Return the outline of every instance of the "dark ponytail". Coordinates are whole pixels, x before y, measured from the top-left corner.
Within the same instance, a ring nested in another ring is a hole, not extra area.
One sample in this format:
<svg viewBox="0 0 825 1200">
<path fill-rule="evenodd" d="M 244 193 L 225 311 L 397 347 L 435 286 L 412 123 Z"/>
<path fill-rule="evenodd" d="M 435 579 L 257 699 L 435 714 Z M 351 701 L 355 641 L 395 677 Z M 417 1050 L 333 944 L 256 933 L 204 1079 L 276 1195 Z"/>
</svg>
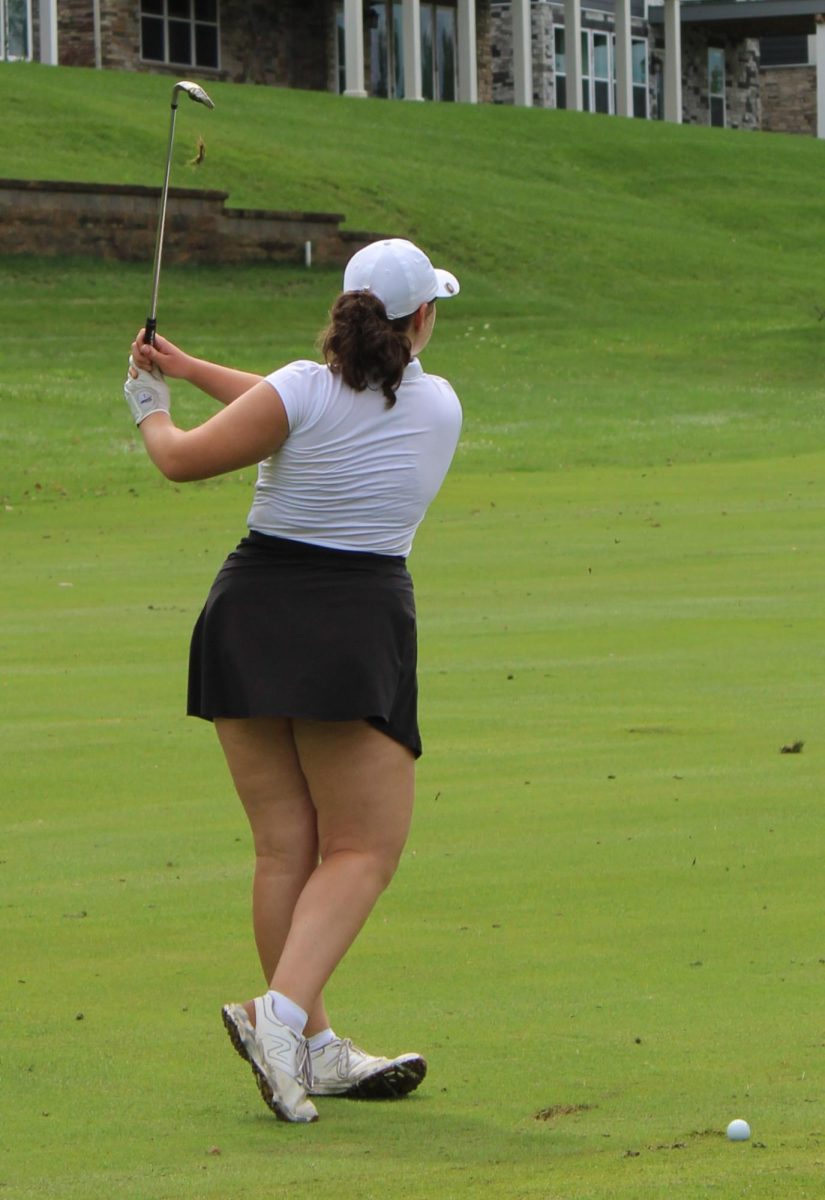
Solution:
<svg viewBox="0 0 825 1200">
<path fill-rule="evenodd" d="M 352 291 L 342 293 L 333 305 L 328 326 L 319 340 L 325 362 L 334 373 L 341 375 L 345 383 L 358 392 L 372 386 L 380 388 L 387 402 L 387 407 L 392 407 L 405 369 L 411 359 L 411 344 L 409 333 L 411 316 L 391 321 L 382 302 L 370 291 Z"/>
</svg>

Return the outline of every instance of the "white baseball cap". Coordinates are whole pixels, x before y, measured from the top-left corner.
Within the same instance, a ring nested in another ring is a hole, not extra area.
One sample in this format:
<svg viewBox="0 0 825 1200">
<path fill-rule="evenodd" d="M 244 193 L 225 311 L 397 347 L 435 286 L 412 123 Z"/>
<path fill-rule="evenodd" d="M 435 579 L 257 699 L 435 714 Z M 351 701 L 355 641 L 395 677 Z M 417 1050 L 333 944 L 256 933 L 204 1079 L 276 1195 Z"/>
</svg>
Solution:
<svg viewBox="0 0 825 1200">
<path fill-rule="evenodd" d="M 349 261 L 345 270 L 343 288 L 344 292 L 369 290 L 383 302 L 389 319 L 393 320 L 411 315 L 424 303 L 452 297 L 459 293 L 460 286 L 456 277 L 446 270 L 434 268 L 426 254 L 410 241 L 398 238 L 373 242 L 359 251 Z"/>
</svg>

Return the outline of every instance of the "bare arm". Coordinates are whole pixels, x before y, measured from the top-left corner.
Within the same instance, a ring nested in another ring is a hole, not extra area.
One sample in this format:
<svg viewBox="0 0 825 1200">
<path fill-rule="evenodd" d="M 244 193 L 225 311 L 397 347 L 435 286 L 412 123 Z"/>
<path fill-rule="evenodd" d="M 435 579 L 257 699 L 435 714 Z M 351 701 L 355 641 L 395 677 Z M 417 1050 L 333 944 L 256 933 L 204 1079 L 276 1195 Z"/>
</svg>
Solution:
<svg viewBox="0 0 825 1200">
<path fill-rule="evenodd" d="M 151 370 L 152 366 L 157 366 L 166 377 L 183 379 L 224 405 L 230 404 L 260 381 L 262 376 L 213 363 L 187 354 L 166 338 L 156 335 L 155 344 L 151 346 L 143 341 L 145 331 L 141 329 L 132 345 L 131 352 L 136 365 L 144 370 Z"/>
<path fill-rule="evenodd" d="M 260 380 L 204 423 L 190 430 L 178 429 L 167 412 L 155 412 L 147 416 L 139 426 L 148 455 L 163 475 L 174 482 L 186 482 L 209 478 L 258 463 L 280 449 L 289 433 L 287 414 L 278 392 L 266 381 Z"/>
</svg>

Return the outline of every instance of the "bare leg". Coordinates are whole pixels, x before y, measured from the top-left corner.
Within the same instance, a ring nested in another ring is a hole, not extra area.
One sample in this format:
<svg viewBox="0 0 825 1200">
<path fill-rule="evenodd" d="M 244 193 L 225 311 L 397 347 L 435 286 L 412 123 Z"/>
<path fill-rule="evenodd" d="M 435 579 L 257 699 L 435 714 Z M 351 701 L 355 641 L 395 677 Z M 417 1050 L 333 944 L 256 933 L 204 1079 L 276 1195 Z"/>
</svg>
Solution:
<svg viewBox="0 0 825 1200">
<path fill-rule="evenodd" d="M 291 924 L 270 985 L 308 1011 L 316 1011 L 326 982 L 354 940 L 393 875 L 408 834 L 414 797 L 414 758 L 410 751 L 364 722 L 291 721 L 299 766 L 315 807 L 321 862 L 308 876 L 295 904 Z"/>
<path fill-rule="evenodd" d="M 275 962 L 270 987 L 308 1012 L 307 1036 L 329 1027 L 321 990 L 362 927 L 379 896 L 394 874 L 409 829 L 414 791 L 413 754 L 364 722 L 324 722 L 297 720 L 250 719 L 217 722 L 224 751 L 252 827 L 256 853 L 254 912 L 256 938 L 263 969 Z M 258 998 L 253 1003 L 224 1005 L 223 1020 L 235 1049 L 250 1064 L 265 1102 L 280 1120 L 305 1123 L 319 1116 L 307 1093 L 381 1098 L 407 1095 L 424 1077 L 427 1063 L 418 1055 L 405 1054 L 393 1060 L 370 1057 L 346 1040 L 336 1039 L 318 1049 L 318 1073 L 309 1065 L 307 1044 L 296 1029 L 284 1023 L 277 998 Z"/>
<path fill-rule="evenodd" d="M 315 809 L 299 762 L 290 723 L 282 719 L 216 719 L 215 726 L 237 790 L 250 823 L 256 857 L 253 887 L 253 928 L 264 977 L 268 982 L 275 973 L 291 924 L 296 901 L 318 863 L 318 839 Z M 308 1037 L 330 1025 L 321 995 L 309 1010 Z M 254 1024 L 254 1006 L 248 1005 L 249 1015 Z"/>
</svg>

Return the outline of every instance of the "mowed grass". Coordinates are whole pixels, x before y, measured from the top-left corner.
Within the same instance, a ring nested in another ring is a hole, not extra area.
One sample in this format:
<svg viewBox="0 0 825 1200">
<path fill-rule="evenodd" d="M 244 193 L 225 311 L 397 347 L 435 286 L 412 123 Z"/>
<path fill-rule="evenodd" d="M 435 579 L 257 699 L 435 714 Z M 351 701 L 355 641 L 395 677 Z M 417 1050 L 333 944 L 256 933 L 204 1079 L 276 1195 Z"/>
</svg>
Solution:
<svg viewBox="0 0 825 1200">
<path fill-rule="evenodd" d="M 119 393 L 128 341 L 145 313 L 149 266 L 7 259 L 0 263 L 3 539 L 2 810 L 3 952 L 0 1197 L 223 1199 L 259 1196 L 604 1198 L 817 1196 L 822 1182 L 822 864 L 823 480 L 818 143 L 544 113 L 370 103 L 228 86 L 216 89 L 214 172 L 203 186 L 227 186 L 235 203 L 342 209 L 354 225 L 415 235 L 462 278 L 463 297 L 443 306 L 427 365 L 455 379 L 466 408 L 465 436 L 452 474 L 418 536 L 412 561 L 421 619 L 423 757 L 416 822 L 399 874 L 330 989 L 337 1026 L 375 1050 L 422 1050 L 431 1068 L 422 1091 L 398 1106 L 323 1102 L 318 1126 L 292 1130 L 273 1121 L 219 1027 L 219 1004 L 259 990 L 248 912 L 249 839 L 210 728 L 182 717 L 188 632 L 217 566 L 243 530 L 252 472 L 191 488 L 160 482 L 141 453 Z M 168 80 L 13 66 L 0 69 L 0 94 L 13 108 L 6 174 L 150 182 L 162 165 Z M 193 350 L 262 370 L 311 348 L 339 278 L 332 272 L 169 268 L 162 282 L 161 324 Z M 735 1115 L 751 1120 L 753 1141 L 733 1146 L 722 1130 Z M 204 403 L 176 387 L 181 419 L 198 420 Z M 368 144 L 378 164 L 368 186 L 359 167 Z"/>
</svg>

